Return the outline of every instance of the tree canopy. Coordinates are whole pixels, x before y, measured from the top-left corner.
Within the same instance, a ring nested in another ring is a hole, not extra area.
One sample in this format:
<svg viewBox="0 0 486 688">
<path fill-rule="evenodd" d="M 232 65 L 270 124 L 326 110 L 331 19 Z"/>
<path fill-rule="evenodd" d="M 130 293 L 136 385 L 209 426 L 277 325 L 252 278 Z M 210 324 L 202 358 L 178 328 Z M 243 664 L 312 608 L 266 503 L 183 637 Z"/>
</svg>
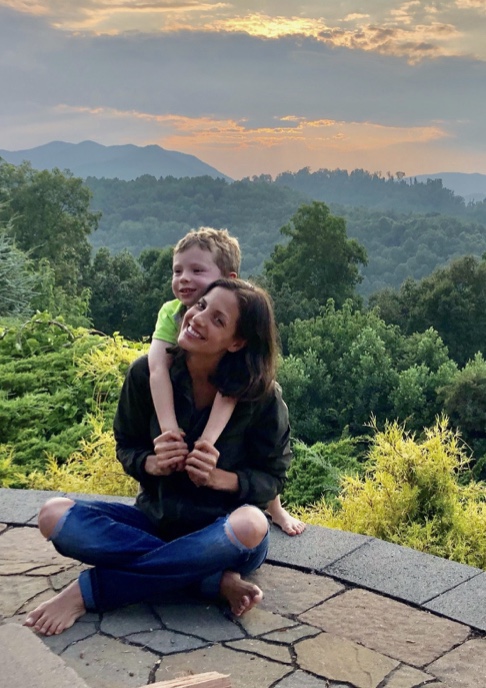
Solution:
<svg viewBox="0 0 486 688">
<path fill-rule="evenodd" d="M 277 295 L 286 286 L 293 292 L 297 301 L 302 294 L 306 299 L 314 299 L 322 305 L 331 297 L 338 306 L 342 305 L 346 299 L 354 297 L 357 284 L 361 281 L 360 266 L 366 265 L 367 257 L 365 249 L 357 241 L 347 238 L 344 218 L 332 216 L 328 207 L 324 203 L 314 202 L 308 205 L 302 205 L 288 223 L 280 230 L 283 236 L 290 237 L 290 241 L 284 245 L 277 245 L 265 265 L 265 275 Z"/>
</svg>

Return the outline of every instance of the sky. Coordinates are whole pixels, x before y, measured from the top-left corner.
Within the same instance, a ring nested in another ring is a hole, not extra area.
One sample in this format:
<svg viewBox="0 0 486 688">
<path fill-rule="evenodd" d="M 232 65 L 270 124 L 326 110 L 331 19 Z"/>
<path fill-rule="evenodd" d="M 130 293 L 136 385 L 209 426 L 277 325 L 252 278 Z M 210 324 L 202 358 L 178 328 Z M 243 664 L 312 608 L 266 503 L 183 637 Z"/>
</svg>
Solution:
<svg viewBox="0 0 486 688">
<path fill-rule="evenodd" d="M 91 139 L 105 145 L 132 143 L 140 146 L 152 144 L 194 155 L 233 178 L 309 169 L 365 169 L 371 172 L 417 174 L 445 172 L 486 172 L 486 0 L 367 0 L 361 3 L 350 0 L 271 0 L 222 2 L 215 0 L 0 0 L 0 149 L 20 150 L 59 140 L 73 143 Z"/>
</svg>

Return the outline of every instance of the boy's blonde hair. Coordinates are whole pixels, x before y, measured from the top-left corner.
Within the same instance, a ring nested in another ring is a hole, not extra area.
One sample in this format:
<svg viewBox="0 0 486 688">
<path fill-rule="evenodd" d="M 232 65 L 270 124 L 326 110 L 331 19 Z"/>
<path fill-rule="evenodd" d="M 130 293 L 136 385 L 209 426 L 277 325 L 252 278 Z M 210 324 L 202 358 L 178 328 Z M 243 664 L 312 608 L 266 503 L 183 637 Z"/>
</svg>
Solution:
<svg viewBox="0 0 486 688">
<path fill-rule="evenodd" d="M 174 249 L 174 255 L 181 253 L 197 245 L 202 250 L 210 251 L 213 257 L 214 262 L 221 272 L 222 277 L 227 277 L 233 272 L 239 274 L 241 259 L 241 250 L 237 239 L 230 236 L 229 232 L 225 229 L 218 230 L 210 227 L 201 227 L 197 230 L 192 230 L 181 239 L 179 240 Z"/>
</svg>

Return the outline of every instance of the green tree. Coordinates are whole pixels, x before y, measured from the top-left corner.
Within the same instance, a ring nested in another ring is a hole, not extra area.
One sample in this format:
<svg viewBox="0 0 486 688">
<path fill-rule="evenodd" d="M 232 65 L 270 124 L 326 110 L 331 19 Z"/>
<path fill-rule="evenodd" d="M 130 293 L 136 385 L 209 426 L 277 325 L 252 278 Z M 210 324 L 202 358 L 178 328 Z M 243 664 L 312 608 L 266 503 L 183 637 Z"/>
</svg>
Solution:
<svg viewBox="0 0 486 688">
<path fill-rule="evenodd" d="M 308 300 L 315 300 L 324 305 L 330 297 L 339 308 L 346 299 L 356 297 L 355 289 L 361 280 L 360 266 L 365 265 L 367 261 L 366 251 L 357 241 L 347 238 L 344 218 L 332 216 L 329 209 L 324 203 L 314 202 L 309 205 L 302 205 L 289 223 L 280 229 L 282 236 L 290 237 L 290 241 L 285 245 L 276 245 L 269 261 L 265 262 L 265 274 L 277 296 L 287 286 L 294 293 L 296 302 L 303 297 Z"/>
<path fill-rule="evenodd" d="M 32 262 L 25 253 L 19 250 L 5 232 L 0 229 L 0 316 L 24 314 L 31 310 L 31 302 L 35 292 L 36 279 L 32 269 Z"/>
<path fill-rule="evenodd" d="M 56 284 L 70 294 L 76 294 L 86 285 L 84 281 L 89 267 L 91 250 L 88 237 L 97 228 L 100 215 L 90 210 L 91 193 L 81 179 L 73 177 L 69 172 L 62 173 L 58 168 L 51 171 L 35 171 L 28 162 L 16 167 L 0 160 L 0 201 L 3 205 L 0 211 L 0 220 L 10 220 L 9 231 L 20 249 L 28 252 L 30 257 L 36 262 L 46 258 L 55 271 Z"/>
<path fill-rule="evenodd" d="M 172 266 L 172 249 L 148 249 L 141 254 L 138 260 L 126 250 L 112 256 L 107 248 L 102 248 L 96 254 L 91 271 L 90 286 L 91 291 L 90 312 L 95 328 L 109 334 L 117 332 L 132 339 L 140 339 L 151 335 L 154 329 L 158 311 L 162 303 L 173 298 L 171 286 Z"/>
<path fill-rule="evenodd" d="M 418 282 L 407 280 L 397 293 L 389 289 L 377 294 L 370 300 L 370 304 L 379 306 L 382 317 L 388 322 L 398 324 L 404 333 L 423 332 L 432 326 L 436 330 L 447 347 L 450 355 L 459 365 L 463 365 L 478 352 L 486 354 L 486 258 L 481 260 L 472 256 L 466 256 L 452 262 L 448 266 L 435 270 L 432 274 Z"/>
</svg>

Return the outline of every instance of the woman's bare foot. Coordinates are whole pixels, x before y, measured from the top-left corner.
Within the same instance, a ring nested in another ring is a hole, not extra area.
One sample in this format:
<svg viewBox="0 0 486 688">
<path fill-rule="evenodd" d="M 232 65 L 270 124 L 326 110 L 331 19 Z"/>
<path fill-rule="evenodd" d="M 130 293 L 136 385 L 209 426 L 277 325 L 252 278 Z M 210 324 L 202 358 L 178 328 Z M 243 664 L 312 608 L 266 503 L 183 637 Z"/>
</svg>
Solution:
<svg viewBox="0 0 486 688">
<path fill-rule="evenodd" d="M 24 625 L 32 628 L 39 633 L 48 636 L 61 633 L 66 629 L 72 626 L 77 619 L 86 613 L 86 610 L 78 582 L 76 580 L 49 601 L 43 603 L 28 615 Z"/>
<path fill-rule="evenodd" d="M 306 524 L 298 519 L 290 515 L 286 509 L 285 509 L 279 504 L 272 503 L 267 510 L 271 518 L 273 523 L 280 527 L 286 534 L 292 536 L 301 534 L 306 529 Z"/>
<path fill-rule="evenodd" d="M 228 602 L 232 612 L 235 616 L 240 616 L 259 603 L 263 598 L 263 592 L 255 585 L 243 580 L 238 573 L 230 571 L 225 571 L 222 577 L 220 587 L 220 593 Z"/>
</svg>

